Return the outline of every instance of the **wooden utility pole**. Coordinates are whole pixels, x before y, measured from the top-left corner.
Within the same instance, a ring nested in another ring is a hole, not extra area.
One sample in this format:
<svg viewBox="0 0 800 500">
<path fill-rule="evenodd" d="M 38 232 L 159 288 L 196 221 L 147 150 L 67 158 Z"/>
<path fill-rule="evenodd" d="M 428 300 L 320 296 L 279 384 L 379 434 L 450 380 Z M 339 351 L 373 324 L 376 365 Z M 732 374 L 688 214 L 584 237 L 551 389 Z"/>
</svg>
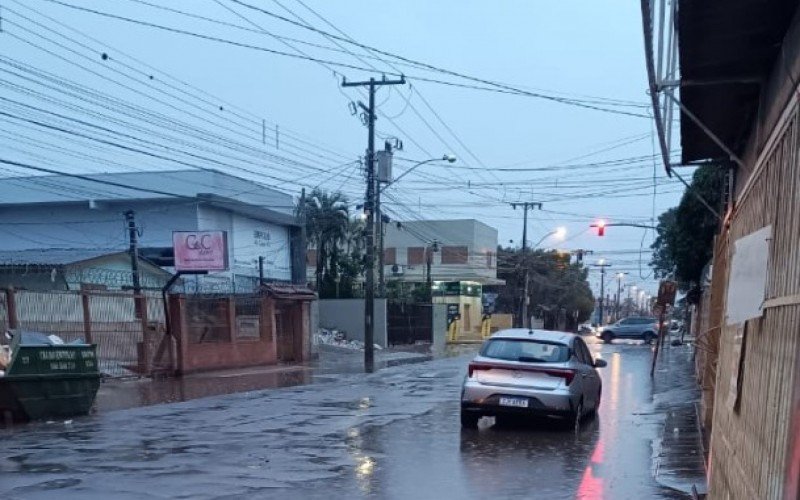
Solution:
<svg viewBox="0 0 800 500">
<path fill-rule="evenodd" d="M 527 230 L 528 210 L 532 208 L 537 208 L 541 211 L 542 203 L 536 202 L 522 202 L 520 203 L 511 203 L 512 208 L 516 209 L 518 205 L 523 208 L 524 217 L 522 243 L 522 254 L 521 258 L 523 271 L 523 295 L 520 313 L 521 319 L 521 326 L 524 328 L 530 328 L 530 323 L 528 315 L 529 287 L 529 280 L 527 264 Z"/>
<path fill-rule="evenodd" d="M 141 288 L 139 268 L 138 243 L 138 230 L 135 221 L 135 215 L 133 210 L 129 210 L 124 213 L 127 222 L 129 237 L 129 250 L 131 261 L 132 283 L 135 296 L 141 294 Z"/>
<path fill-rule="evenodd" d="M 603 259 L 602 258 L 598 263 L 592 265 L 600 268 L 601 274 L 601 281 L 599 297 L 599 317 L 598 322 L 599 326 L 603 326 L 604 320 L 604 316 L 605 284 L 604 280 L 605 276 L 605 268 L 612 266 Z"/>
</svg>

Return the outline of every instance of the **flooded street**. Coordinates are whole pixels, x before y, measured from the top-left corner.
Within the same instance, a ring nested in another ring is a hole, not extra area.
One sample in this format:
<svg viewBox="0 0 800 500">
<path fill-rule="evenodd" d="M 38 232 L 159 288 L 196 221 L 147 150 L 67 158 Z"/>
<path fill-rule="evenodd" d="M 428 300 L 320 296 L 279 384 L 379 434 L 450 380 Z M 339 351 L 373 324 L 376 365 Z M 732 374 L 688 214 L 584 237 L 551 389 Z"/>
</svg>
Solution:
<svg viewBox="0 0 800 500">
<path fill-rule="evenodd" d="M 458 396 L 469 355 L 387 368 L 372 374 L 332 374 L 311 385 L 210 397 L 186 402 L 107 412 L 69 422 L 37 423 L 0 431 L 0 497 L 12 499 L 65 498 L 358 498 L 687 498 L 660 486 L 653 478 L 654 443 L 665 419 L 654 411 L 649 373 L 650 351 L 645 345 L 591 345 L 591 350 L 610 363 L 601 372 L 605 387 L 599 417 L 586 420 L 578 435 L 553 422 L 536 422 L 524 426 L 497 428 L 484 418 L 478 431 L 461 431 L 458 420 Z"/>
</svg>

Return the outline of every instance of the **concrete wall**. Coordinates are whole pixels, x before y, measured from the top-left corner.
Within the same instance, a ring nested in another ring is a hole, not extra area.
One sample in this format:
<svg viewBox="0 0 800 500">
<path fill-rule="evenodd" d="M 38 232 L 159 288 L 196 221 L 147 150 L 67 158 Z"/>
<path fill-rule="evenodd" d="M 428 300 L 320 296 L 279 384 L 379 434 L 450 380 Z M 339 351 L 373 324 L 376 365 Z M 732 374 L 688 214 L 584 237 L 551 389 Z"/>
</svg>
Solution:
<svg viewBox="0 0 800 500">
<path fill-rule="evenodd" d="M 319 301 L 315 299 L 310 305 L 309 319 L 310 323 L 311 349 L 310 355 L 311 359 L 317 359 L 319 355 L 319 351 L 315 336 L 320 327 L 319 318 Z"/>
<path fill-rule="evenodd" d="M 364 341 L 364 325 L 365 303 L 364 299 L 325 299 L 318 301 L 319 313 L 319 327 L 344 331 L 348 339 Z M 383 347 L 387 347 L 387 314 L 386 299 L 375 299 L 375 316 L 374 343 Z"/>
</svg>

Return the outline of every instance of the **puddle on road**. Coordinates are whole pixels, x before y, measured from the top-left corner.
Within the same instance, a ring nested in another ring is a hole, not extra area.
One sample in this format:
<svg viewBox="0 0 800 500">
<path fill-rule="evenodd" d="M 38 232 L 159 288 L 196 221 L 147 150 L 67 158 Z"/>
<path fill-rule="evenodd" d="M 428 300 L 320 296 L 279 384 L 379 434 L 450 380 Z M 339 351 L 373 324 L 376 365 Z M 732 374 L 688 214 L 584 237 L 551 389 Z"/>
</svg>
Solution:
<svg viewBox="0 0 800 500">
<path fill-rule="evenodd" d="M 151 380 L 110 382 L 102 384 L 97 396 L 95 412 L 104 412 L 158 404 L 179 402 L 207 397 L 259 390 L 281 388 L 335 380 L 335 377 L 314 377 L 313 372 L 309 367 L 301 366 L 289 369 L 283 368 L 278 371 L 272 371 L 241 373 L 217 373 Z M 225 410 L 228 406 L 223 406 L 219 410 Z"/>
</svg>

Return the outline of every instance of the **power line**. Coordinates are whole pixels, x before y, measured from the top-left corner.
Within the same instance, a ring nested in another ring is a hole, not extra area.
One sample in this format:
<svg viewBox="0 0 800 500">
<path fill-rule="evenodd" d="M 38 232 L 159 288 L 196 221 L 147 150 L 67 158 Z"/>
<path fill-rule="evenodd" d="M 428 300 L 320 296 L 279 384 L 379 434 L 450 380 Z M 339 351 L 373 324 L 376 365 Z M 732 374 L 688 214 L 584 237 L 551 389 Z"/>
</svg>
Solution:
<svg viewBox="0 0 800 500">
<path fill-rule="evenodd" d="M 470 76 L 412 60 L 355 42 L 348 42 L 403 61 L 415 64 L 427 69 L 441 73 L 488 85 L 490 87 L 466 84 L 414 75 L 405 75 L 397 73 L 385 73 L 395 76 L 404 76 L 412 79 L 456 87 L 531 97 L 598 111 L 641 118 L 650 118 L 646 115 L 613 109 L 585 103 L 575 99 L 571 99 L 527 91 L 503 84 Z M 130 23 L 205 40 L 292 58 L 305 60 L 360 71 L 369 71 L 369 68 L 316 57 L 295 54 L 242 42 L 168 26 L 100 11 L 67 3 L 60 0 L 45 0 L 52 3 L 58 4 L 68 8 L 85 12 Z M 291 20 L 255 6 L 236 0 L 230 0 L 240 5 L 318 32 L 323 31 Z M 343 38 L 327 34 L 343 41 L 348 41 Z"/>
<path fill-rule="evenodd" d="M 205 123 L 208 119 L 189 111 L 183 107 L 178 107 L 135 88 L 108 77 L 47 49 L 28 40 L 9 33 L 13 37 L 49 54 L 65 61 L 103 79 L 141 96 L 163 105 L 175 111 L 181 112 Z M 199 110 L 214 117 L 217 127 L 248 139 L 253 139 L 229 127 L 217 123 L 219 116 L 208 109 L 194 105 L 182 98 L 173 95 L 161 89 L 155 88 L 136 79 L 132 79 L 137 83 L 143 85 L 164 95 L 177 100 L 182 103 Z M 37 32 L 32 31 L 12 21 L 7 21 L 8 23 L 16 26 L 58 47 L 82 58 L 94 62 L 98 62 Z M 35 24 L 85 49 L 95 52 L 93 49 L 39 23 L 31 21 Z M 267 153 L 257 149 L 259 154 L 263 154 L 275 158 L 286 159 L 278 155 Z M 114 73 L 130 79 L 130 76 L 118 70 L 111 68 Z M 135 109 L 142 109 L 135 106 L 129 106 Z M 241 127 L 241 123 L 233 125 Z M 145 110 L 145 113 L 153 113 Z M 244 146 L 251 149 L 249 146 Z"/>
<path fill-rule="evenodd" d="M 375 48 L 358 42 L 349 37 L 341 37 L 319 29 L 306 23 L 297 22 L 262 8 L 247 3 L 241 0 L 229 0 L 250 9 L 254 10 L 301 28 L 319 33 L 327 38 L 331 38 L 360 47 L 374 53 L 383 55 L 433 71 L 457 77 L 498 88 L 503 90 L 548 100 L 604 111 L 643 117 L 648 116 L 620 111 L 614 111 L 596 107 L 574 99 L 569 99 L 522 90 L 506 84 L 467 75 L 411 59 Z M 425 80 L 417 77 L 410 77 L 420 80 Z"/>
<path fill-rule="evenodd" d="M 195 99 L 214 108 L 224 107 L 226 111 L 246 122 L 259 127 L 266 121 L 262 117 L 217 96 L 211 94 L 203 89 L 163 71 L 117 48 L 113 48 L 114 54 L 120 54 L 150 71 L 143 71 L 123 62 L 115 57 L 109 57 L 107 61 L 117 63 L 146 77 L 150 80 L 154 80 L 154 74 L 162 75 L 167 79 L 175 82 L 181 86 L 188 88 L 191 92 L 182 89 L 177 86 L 169 84 L 166 80 L 157 80 L 161 83 L 187 96 Z M 31 11 L 57 25 L 81 36 L 88 40 L 103 46 L 108 46 L 108 44 L 39 11 L 16 0 L 10 0 L 16 4 Z M 332 154 L 340 158 L 348 158 L 345 154 L 333 150 L 317 141 L 311 142 L 305 140 L 296 132 L 283 127 L 282 135 L 298 142 Z M 272 126 L 271 132 L 276 132 L 278 124 L 271 122 Z M 303 151 L 309 151 L 298 146 L 291 146 Z"/>
</svg>

